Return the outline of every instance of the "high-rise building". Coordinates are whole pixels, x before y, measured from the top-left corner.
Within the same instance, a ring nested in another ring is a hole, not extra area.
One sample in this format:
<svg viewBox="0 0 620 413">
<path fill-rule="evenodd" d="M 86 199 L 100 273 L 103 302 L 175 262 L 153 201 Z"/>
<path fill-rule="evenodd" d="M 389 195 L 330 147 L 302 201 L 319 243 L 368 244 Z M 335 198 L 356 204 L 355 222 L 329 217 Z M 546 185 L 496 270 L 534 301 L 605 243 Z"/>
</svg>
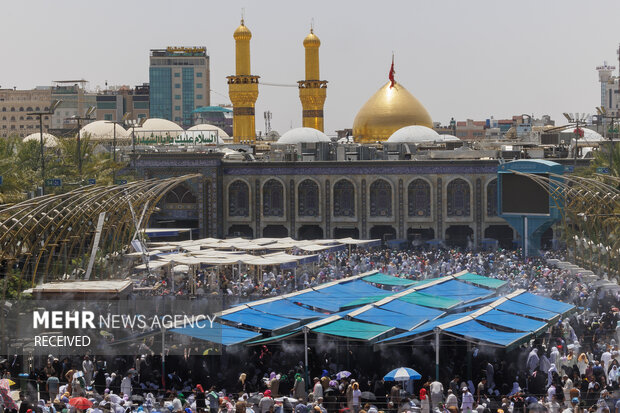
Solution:
<svg viewBox="0 0 620 413">
<path fill-rule="evenodd" d="M 305 52 L 305 80 L 298 81 L 300 98 L 302 105 L 302 111 L 303 127 L 307 127 L 316 129 L 324 132 L 324 114 L 323 109 L 326 96 L 327 81 L 320 80 L 319 61 L 319 54 L 320 40 L 313 32 L 313 28 L 303 41 Z"/>
<path fill-rule="evenodd" d="M 169 47 L 165 49 L 151 49 L 149 73 L 150 91 L 150 117 L 167 119 L 185 127 L 191 126 L 193 119 L 193 110 L 199 107 L 210 105 L 210 81 L 209 58 L 206 52 L 206 47 Z"/>
<path fill-rule="evenodd" d="M 236 60 L 236 74 L 231 76 L 227 76 L 229 87 L 229 96 L 233 106 L 233 135 L 235 143 L 244 142 L 254 142 L 256 138 L 255 121 L 255 105 L 258 95 L 258 82 L 259 76 L 251 75 L 250 62 L 250 41 L 252 37 L 251 31 L 244 24 L 243 18 L 240 25 L 235 31 L 233 35 L 235 40 Z"/>
<path fill-rule="evenodd" d="M 4 138 L 15 135 L 22 138 L 35 132 L 39 131 L 39 117 L 28 115 L 29 112 L 43 111 L 48 110 L 51 102 L 51 89 L 48 87 L 42 87 L 31 90 L 0 89 L 0 137 Z M 48 131 L 51 121 L 50 115 L 44 115 L 42 120 L 44 133 Z"/>
<path fill-rule="evenodd" d="M 613 72 L 616 68 L 604 62 L 603 65 L 596 68 L 599 74 L 599 80 L 601 88 L 601 107 L 605 109 L 608 116 L 620 116 L 619 100 L 620 102 L 619 80 L 618 76 L 614 76 Z"/>
</svg>

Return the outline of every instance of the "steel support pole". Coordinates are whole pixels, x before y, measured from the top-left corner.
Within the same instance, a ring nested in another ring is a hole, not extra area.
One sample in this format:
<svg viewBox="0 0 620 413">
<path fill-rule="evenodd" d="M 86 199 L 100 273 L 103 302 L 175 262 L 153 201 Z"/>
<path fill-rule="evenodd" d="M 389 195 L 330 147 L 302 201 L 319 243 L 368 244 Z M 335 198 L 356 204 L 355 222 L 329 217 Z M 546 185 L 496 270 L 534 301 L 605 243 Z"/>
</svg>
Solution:
<svg viewBox="0 0 620 413">
<path fill-rule="evenodd" d="M 309 379 L 308 372 L 309 374 L 308 363 L 308 333 L 309 329 L 306 327 L 303 328 L 304 336 L 304 356 L 305 382 L 306 390 L 308 390 L 309 386 Z"/>
<path fill-rule="evenodd" d="M 40 146 L 41 158 L 41 162 L 42 190 L 42 195 L 46 194 L 45 193 L 45 168 L 44 149 L 43 128 L 43 124 L 42 122 L 43 118 L 43 114 L 39 114 L 40 137 Z"/>
<path fill-rule="evenodd" d="M 77 121 L 78 132 L 77 137 L 77 146 L 78 166 L 78 172 L 81 180 L 82 172 L 82 163 L 81 144 L 81 140 L 80 119 L 78 116 Z"/>
<path fill-rule="evenodd" d="M 113 180 L 112 185 L 116 184 L 116 127 L 117 123 L 115 122 L 114 121 L 113 128 L 113 166 L 112 164 L 113 172 Z"/>
<path fill-rule="evenodd" d="M 165 360 L 165 329 L 162 328 L 162 385 L 164 390 L 166 389 Z"/>
<path fill-rule="evenodd" d="M 527 258 L 528 254 L 529 243 L 528 230 L 528 220 L 527 216 L 523 216 L 523 254 L 524 258 Z"/>
<path fill-rule="evenodd" d="M 440 332 L 439 328 L 435 328 L 434 330 L 435 334 L 435 377 L 436 381 L 439 381 L 439 340 Z"/>
</svg>

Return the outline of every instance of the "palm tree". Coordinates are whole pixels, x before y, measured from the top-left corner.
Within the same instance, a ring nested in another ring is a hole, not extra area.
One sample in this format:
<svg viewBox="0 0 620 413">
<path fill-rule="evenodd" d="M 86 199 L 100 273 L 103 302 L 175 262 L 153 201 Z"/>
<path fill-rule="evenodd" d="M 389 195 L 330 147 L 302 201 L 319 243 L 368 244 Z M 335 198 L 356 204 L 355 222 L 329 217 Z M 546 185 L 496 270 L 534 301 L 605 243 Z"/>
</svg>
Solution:
<svg viewBox="0 0 620 413">
<path fill-rule="evenodd" d="M 609 168 L 609 173 L 611 176 L 620 177 L 620 144 L 617 143 L 610 149 L 611 153 L 611 157 L 609 151 L 603 151 L 599 150 L 594 153 L 594 158 L 590 165 L 590 167 L 584 172 L 586 176 L 590 176 L 596 173 L 596 169 L 600 167 Z"/>
<path fill-rule="evenodd" d="M 113 172 L 121 170 L 125 165 L 120 162 L 114 163 L 109 153 L 97 150 L 86 133 L 81 139 L 81 148 L 82 170 L 81 176 L 78 170 L 77 140 L 73 138 L 65 138 L 59 139 L 59 146 L 54 148 L 45 148 L 46 177 L 62 179 L 63 186 L 59 187 L 46 188 L 46 193 L 62 193 L 73 189 L 77 186 L 87 184 L 87 179 L 95 179 L 97 185 L 112 185 Z M 25 142 L 16 136 L 0 140 L 0 174 L 3 178 L 3 183 L 0 187 L 0 204 L 19 202 L 26 199 L 29 192 L 42 185 L 40 169 L 41 164 L 39 143 L 35 141 Z M 123 176 L 123 179 L 132 180 L 132 176 Z"/>
<path fill-rule="evenodd" d="M 26 199 L 27 192 L 33 190 L 41 184 L 40 171 L 40 146 L 36 141 L 24 142 L 17 136 L 12 136 L 0 141 L 0 174 L 3 178 L 3 183 L 0 187 L 0 204 L 18 202 Z"/>
</svg>

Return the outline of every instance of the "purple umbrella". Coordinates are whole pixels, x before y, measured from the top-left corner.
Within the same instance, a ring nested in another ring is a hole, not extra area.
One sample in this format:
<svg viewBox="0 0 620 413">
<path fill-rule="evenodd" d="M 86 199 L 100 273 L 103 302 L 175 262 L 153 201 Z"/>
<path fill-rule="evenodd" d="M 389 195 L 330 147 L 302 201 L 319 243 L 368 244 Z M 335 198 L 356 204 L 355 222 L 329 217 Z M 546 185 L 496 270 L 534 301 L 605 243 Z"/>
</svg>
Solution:
<svg viewBox="0 0 620 413">
<path fill-rule="evenodd" d="M 342 371 L 338 373 L 337 372 L 336 378 L 339 380 L 343 379 L 341 378 L 346 378 L 350 377 L 352 373 L 348 371 Z"/>
</svg>

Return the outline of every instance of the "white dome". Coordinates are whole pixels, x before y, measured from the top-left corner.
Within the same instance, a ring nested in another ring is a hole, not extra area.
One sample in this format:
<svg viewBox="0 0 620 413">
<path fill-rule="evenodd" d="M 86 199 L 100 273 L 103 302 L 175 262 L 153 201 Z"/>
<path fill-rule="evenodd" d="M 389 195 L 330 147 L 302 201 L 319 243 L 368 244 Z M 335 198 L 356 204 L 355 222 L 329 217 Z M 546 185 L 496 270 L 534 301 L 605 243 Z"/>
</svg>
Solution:
<svg viewBox="0 0 620 413">
<path fill-rule="evenodd" d="M 327 142 L 331 142 L 330 138 L 322 132 L 313 128 L 302 127 L 298 128 L 292 129 L 285 133 L 278 139 L 277 144 L 291 144 L 306 143 Z"/>
<path fill-rule="evenodd" d="M 142 131 L 177 131 L 182 132 L 183 128 L 175 123 L 171 121 L 165 119 L 157 118 L 151 118 L 146 120 L 140 129 Z"/>
<path fill-rule="evenodd" d="M 59 143 L 58 139 L 53 135 L 47 133 L 43 133 L 44 147 L 50 148 L 57 147 Z M 40 143 L 40 133 L 33 133 L 23 138 L 22 142 L 27 142 L 34 141 Z"/>
<path fill-rule="evenodd" d="M 156 136 L 160 136 L 177 137 L 184 132 L 183 128 L 171 121 L 159 118 L 150 118 L 145 121 L 142 127 L 135 127 L 135 137 L 138 139 L 142 138 L 147 139 Z M 142 144 L 139 140 L 136 144 Z"/>
<path fill-rule="evenodd" d="M 84 137 L 87 133 L 91 140 L 99 142 L 101 141 L 110 142 L 114 141 L 114 126 L 115 124 L 108 121 L 100 120 L 85 125 L 80 131 L 81 137 Z M 120 125 L 116 124 L 116 139 L 118 144 L 121 141 L 126 142 L 130 140 L 130 134 Z"/>
<path fill-rule="evenodd" d="M 579 141 L 584 142 L 584 141 L 595 142 L 603 141 L 606 139 L 597 132 L 591 129 L 581 127 L 579 128 L 583 130 L 584 136 L 579 138 Z M 572 139 L 574 139 L 574 133 L 575 127 L 569 127 L 560 133 L 565 134 Z"/>
<path fill-rule="evenodd" d="M 222 129 L 216 126 L 208 124 L 199 124 L 189 128 L 188 131 L 217 131 L 218 133 L 218 137 L 224 139 L 229 138 L 229 135 Z"/>
<path fill-rule="evenodd" d="M 399 129 L 388 138 L 387 142 L 392 143 L 413 143 L 432 142 L 441 140 L 440 135 L 432 129 L 421 125 L 411 125 Z"/>
</svg>

